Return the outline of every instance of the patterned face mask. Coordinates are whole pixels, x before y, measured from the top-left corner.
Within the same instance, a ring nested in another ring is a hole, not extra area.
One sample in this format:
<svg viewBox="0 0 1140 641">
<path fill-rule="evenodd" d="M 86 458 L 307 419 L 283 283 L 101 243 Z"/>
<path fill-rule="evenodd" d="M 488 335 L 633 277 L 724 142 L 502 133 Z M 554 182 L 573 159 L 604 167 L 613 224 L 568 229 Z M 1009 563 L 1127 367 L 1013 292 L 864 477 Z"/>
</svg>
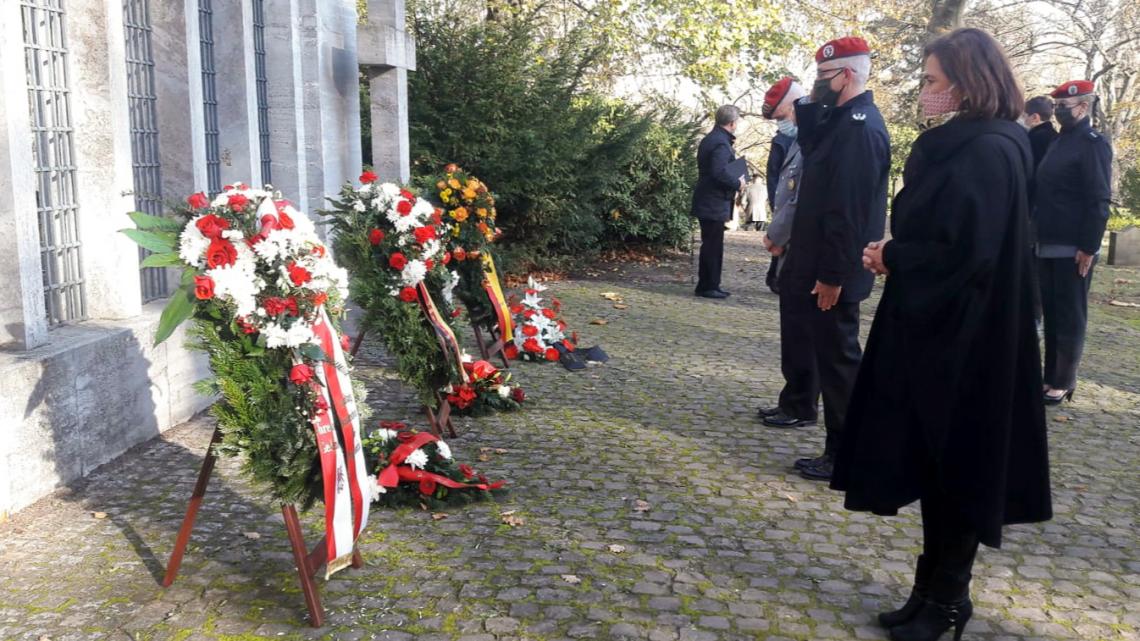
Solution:
<svg viewBox="0 0 1140 641">
<path fill-rule="evenodd" d="M 922 107 L 924 119 L 931 119 L 957 111 L 960 106 L 960 102 L 953 96 L 953 87 L 940 92 L 921 92 L 919 98 L 920 103 Z"/>
</svg>

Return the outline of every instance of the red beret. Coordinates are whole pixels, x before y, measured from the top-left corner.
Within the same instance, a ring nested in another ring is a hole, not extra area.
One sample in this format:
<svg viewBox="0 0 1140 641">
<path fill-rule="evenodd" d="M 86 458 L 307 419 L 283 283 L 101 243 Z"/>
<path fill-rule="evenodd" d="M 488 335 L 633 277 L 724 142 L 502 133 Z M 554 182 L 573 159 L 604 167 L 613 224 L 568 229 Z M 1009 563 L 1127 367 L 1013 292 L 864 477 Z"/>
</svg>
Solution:
<svg viewBox="0 0 1140 641">
<path fill-rule="evenodd" d="M 1074 80 L 1062 84 L 1055 89 L 1050 95 L 1056 99 L 1068 97 L 1088 95 L 1094 93 L 1095 89 L 1095 85 L 1092 81 L 1078 80 Z"/>
<path fill-rule="evenodd" d="M 775 110 L 787 95 L 795 82 L 795 79 L 791 77 L 784 77 L 775 83 L 765 94 L 761 114 L 766 119 L 772 119 Z"/>
<path fill-rule="evenodd" d="M 817 64 L 827 61 L 842 58 L 861 55 L 870 55 L 870 50 L 865 40 L 861 38 L 849 36 L 833 40 L 820 47 L 816 53 L 815 59 Z"/>
</svg>

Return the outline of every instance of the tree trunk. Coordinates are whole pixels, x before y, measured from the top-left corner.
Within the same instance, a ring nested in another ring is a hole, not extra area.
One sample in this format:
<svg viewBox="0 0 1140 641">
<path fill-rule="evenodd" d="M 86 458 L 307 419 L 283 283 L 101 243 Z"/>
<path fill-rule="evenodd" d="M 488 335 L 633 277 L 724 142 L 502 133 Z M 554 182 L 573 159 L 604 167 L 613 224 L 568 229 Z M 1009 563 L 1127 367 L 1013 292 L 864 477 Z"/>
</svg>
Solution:
<svg viewBox="0 0 1140 641">
<path fill-rule="evenodd" d="M 926 30 L 932 37 L 936 37 L 952 30 L 960 26 L 962 16 L 965 11 L 968 0 L 932 0 L 932 13 Z"/>
</svg>

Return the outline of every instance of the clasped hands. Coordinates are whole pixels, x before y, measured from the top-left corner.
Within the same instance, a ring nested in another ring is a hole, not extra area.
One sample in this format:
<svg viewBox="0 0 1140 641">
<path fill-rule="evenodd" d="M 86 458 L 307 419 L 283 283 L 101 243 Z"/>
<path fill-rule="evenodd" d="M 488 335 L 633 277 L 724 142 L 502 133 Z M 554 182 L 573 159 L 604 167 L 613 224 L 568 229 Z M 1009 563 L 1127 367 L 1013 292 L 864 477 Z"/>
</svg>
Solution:
<svg viewBox="0 0 1140 641">
<path fill-rule="evenodd" d="M 889 275 L 889 270 L 885 265 L 883 261 L 883 250 L 888 241 L 876 241 L 868 244 L 863 253 L 862 260 L 864 268 L 877 275 Z"/>
</svg>

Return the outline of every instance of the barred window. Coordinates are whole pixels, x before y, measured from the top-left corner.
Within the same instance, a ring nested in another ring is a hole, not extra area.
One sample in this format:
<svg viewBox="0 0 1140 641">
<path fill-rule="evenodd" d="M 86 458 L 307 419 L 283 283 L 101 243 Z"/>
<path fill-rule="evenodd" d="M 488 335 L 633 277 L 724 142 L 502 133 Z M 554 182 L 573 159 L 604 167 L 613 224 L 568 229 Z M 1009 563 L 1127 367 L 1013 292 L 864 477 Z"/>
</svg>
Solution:
<svg viewBox="0 0 1140 641">
<path fill-rule="evenodd" d="M 149 12 L 150 0 L 124 0 L 123 5 L 130 123 L 135 207 L 138 211 L 157 216 L 163 213 L 157 116 L 154 61 L 151 38 L 152 30 Z M 168 293 L 167 271 L 162 268 L 144 268 L 141 273 L 142 298 L 146 302 L 165 297 Z M 140 259 L 150 253 L 140 248 Z"/>
<path fill-rule="evenodd" d="M 259 134 L 262 183 L 267 184 L 272 183 L 268 108 L 268 86 L 266 66 L 266 60 L 264 6 L 264 0 L 252 0 L 253 16 L 253 36 L 258 124 Z"/>
<path fill-rule="evenodd" d="M 53 326 L 85 318 L 86 310 L 78 218 L 72 118 L 71 120 L 64 0 L 20 0 L 33 149 L 42 273 L 48 323 Z"/>
<path fill-rule="evenodd" d="M 218 104 L 215 80 L 216 72 L 214 61 L 213 21 L 212 0 L 199 0 L 199 28 L 202 86 L 204 110 L 204 123 L 207 173 L 207 187 L 211 197 L 221 192 L 219 137 Z"/>
</svg>

